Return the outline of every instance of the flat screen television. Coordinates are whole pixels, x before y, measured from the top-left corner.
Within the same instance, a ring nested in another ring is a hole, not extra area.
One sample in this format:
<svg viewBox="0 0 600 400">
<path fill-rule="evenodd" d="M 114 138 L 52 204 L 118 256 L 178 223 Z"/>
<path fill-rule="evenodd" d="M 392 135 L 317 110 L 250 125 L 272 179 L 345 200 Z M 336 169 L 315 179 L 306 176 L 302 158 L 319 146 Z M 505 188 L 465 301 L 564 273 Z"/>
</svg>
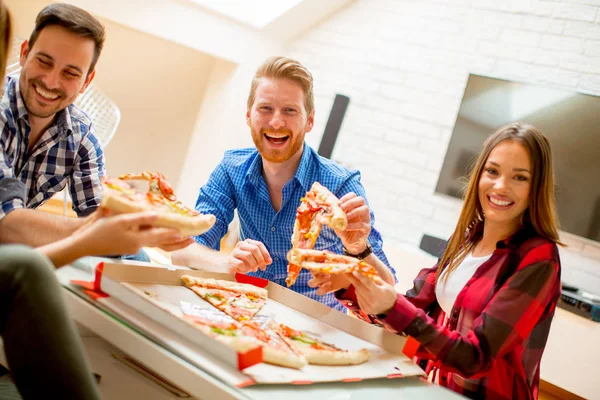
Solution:
<svg viewBox="0 0 600 400">
<path fill-rule="evenodd" d="M 481 150 L 484 140 L 500 127 L 510 122 L 519 121 L 537 126 L 544 133 L 551 143 L 553 153 L 557 187 L 557 205 L 562 231 L 600 242 L 600 97 L 582 94 L 572 91 L 475 75 L 470 74 L 435 192 L 461 198 L 469 168 Z"/>
</svg>

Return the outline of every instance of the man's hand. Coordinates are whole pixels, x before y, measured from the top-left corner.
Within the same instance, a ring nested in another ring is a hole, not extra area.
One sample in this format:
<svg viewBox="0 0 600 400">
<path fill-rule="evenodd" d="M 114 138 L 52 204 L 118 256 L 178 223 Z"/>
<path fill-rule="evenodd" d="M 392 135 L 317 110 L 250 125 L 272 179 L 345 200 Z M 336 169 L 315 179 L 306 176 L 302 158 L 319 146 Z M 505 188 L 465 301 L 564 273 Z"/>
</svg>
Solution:
<svg viewBox="0 0 600 400">
<path fill-rule="evenodd" d="M 390 311 L 396 303 L 398 294 L 393 286 L 380 279 L 374 280 L 355 271 L 347 275 L 349 282 L 354 286 L 359 306 L 365 313 L 373 315 L 380 314 L 384 314 Z"/>
<path fill-rule="evenodd" d="M 229 258 L 228 265 L 231 273 L 243 273 L 254 272 L 259 269 L 264 271 L 268 265 L 272 264 L 272 259 L 263 243 L 252 239 L 247 239 L 237 243 Z"/>
<path fill-rule="evenodd" d="M 350 282 L 345 274 L 328 274 L 320 273 L 318 274 L 314 274 L 312 279 L 308 281 L 308 286 L 312 288 L 317 288 L 316 295 L 322 295 L 342 289 L 346 289 L 350 286 Z"/>
<path fill-rule="evenodd" d="M 340 206 L 347 216 L 348 222 L 346 230 L 342 231 L 336 231 L 347 251 L 352 254 L 358 254 L 362 252 L 367 248 L 368 238 L 371 231 L 371 224 L 370 211 L 363 197 L 359 197 L 355 193 L 351 192 L 343 196 L 340 200 Z"/>
</svg>

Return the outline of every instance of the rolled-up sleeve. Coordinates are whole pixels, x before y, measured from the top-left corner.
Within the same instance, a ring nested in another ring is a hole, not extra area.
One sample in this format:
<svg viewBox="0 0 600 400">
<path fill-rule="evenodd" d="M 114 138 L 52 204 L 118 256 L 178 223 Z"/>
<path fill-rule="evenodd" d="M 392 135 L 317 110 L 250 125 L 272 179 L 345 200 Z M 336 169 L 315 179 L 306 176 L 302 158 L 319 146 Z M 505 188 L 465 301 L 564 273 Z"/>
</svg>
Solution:
<svg viewBox="0 0 600 400">
<path fill-rule="evenodd" d="M 3 175 L 0 179 L 0 202 L 1 206 L 0 213 L 0 221 L 7 215 L 14 210 L 17 209 L 25 208 L 26 188 L 24 184 L 20 180 Z"/>
<path fill-rule="evenodd" d="M 370 210 L 371 226 L 371 231 L 368 239 L 374 253 L 391 271 L 395 281 L 397 283 L 396 272 L 393 267 L 392 267 L 383 250 L 383 240 L 381 234 L 375 227 L 375 216 L 369 205 L 365 190 L 360 180 L 361 175 L 358 171 L 354 171 L 335 194 L 339 198 L 343 197 L 346 194 L 352 192 L 359 196 L 364 198 L 366 203 Z"/>
<path fill-rule="evenodd" d="M 0 220 L 2 220 L 7 214 L 16 209 L 25 208 L 26 194 L 26 188 L 25 184 L 15 177 L 13 169 L 10 164 L 9 159 L 5 151 L 6 147 L 5 139 L 6 141 L 8 127 L 5 124 L 1 137 L 0 144 L 2 147 L 0 150 L 0 203 L 1 207 L 0 212 Z"/>
<path fill-rule="evenodd" d="M 220 249 L 220 240 L 227 232 L 229 224 L 233 218 L 236 205 L 234 197 L 234 188 L 225 168 L 224 159 L 215 169 L 211 174 L 206 184 L 200 188 L 199 195 L 196 204 L 196 210 L 204 214 L 210 214 L 215 215 L 216 221 L 213 227 L 208 231 L 203 234 L 194 237 L 197 243 L 218 250 Z"/>
</svg>

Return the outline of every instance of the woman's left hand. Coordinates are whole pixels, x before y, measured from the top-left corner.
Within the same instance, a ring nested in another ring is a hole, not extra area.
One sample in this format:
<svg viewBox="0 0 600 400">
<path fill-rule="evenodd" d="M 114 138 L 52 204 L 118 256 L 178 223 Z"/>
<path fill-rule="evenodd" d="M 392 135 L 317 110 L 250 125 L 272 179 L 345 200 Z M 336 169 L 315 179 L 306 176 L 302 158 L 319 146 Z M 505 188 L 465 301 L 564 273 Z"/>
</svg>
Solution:
<svg viewBox="0 0 600 400">
<path fill-rule="evenodd" d="M 398 294 L 393 285 L 388 284 L 378 277 L 374 280 L 363 275 L 356 271 L 347 275 L 348 281 L 355 287 L 355 291 L 359 305 L 362 311 L 371 315 L 382 314 L 386 314 L 393 308 L 396 303 Z"/>
</svg>

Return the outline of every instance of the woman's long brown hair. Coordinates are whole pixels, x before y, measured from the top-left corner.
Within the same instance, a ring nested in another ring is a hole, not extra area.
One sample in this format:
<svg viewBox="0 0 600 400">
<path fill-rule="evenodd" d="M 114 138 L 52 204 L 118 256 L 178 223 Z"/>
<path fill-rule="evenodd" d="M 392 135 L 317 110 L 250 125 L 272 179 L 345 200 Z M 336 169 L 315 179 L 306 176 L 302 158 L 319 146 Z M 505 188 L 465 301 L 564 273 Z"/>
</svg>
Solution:
<svg viewBox="0 0 600 400">
<path fill-rule="evenodd" d="M 11 21 L 10 15 L 2 0 L 0 0 L 0 93 L 3 84 L 9 50 L 10 48 L 11 36 L 12 32 Z"/>
<path fill-rule="evenodd" d="M 532 163 L 532 178 L 529 199 L 529 205 L 523 216 L 523 223 L 531 225 L 539 235 L 553 242 L 560 244 L 558 231 L 559 225 L 555 202 L 555 190 L 554 175 L 550 143 L 540 130 L 533 126 L 516 122 L 504 126 L 491 135 L 485 142 L 482 150 L 471 171 L 469 180 L 465 193 L 465 198 L 458 222 L 439 263 L 437 274 L 445 280 L 459 265 L 481 239 L 482 227 L 485 218 L 478 194 L 479 181 L 483 170 L 491 151 L 500 143 L 506 140 L 519 142 L 527 149 Z"/>
</svg>

